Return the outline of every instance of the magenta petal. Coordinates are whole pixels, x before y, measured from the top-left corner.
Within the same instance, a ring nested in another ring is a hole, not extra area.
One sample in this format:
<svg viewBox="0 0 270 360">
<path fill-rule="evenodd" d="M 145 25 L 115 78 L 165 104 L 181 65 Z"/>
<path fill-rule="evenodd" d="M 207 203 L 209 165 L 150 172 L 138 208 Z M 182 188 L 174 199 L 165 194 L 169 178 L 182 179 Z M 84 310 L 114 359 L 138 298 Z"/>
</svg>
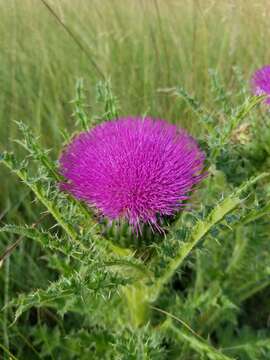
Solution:
<svg viewBox="0 0 270 360">
<path fill-rule="evenodd" d="M 150 118 L 128 117 L 104 123 L 86 132 L 79 134 L 66 148 L 60 158 L 60 170 L 67 182 L 61 185 L 62 190 L 68 191 L 76 198 L 98 208 L 102 214 L 112 220 L 124 217 L 137 229 L 143 221 L 157 226 L 157 216 L 174 214 L 182 206 L 184 201 L 188 198 L 187 194 L 202 178 L 203 165 L 205 157 L 194 139 L 183 130 L 162 120 L 154 120 Z"/>
<path fill-rule="evenodd" d="M 270 65 L 267 65 L 259 69 L 253 74 L 251 82 L 252 90 L 254 95 L 268 95 L 268 96 L 265 101 L 268 104 L 270 104 Z"/>
</svg>

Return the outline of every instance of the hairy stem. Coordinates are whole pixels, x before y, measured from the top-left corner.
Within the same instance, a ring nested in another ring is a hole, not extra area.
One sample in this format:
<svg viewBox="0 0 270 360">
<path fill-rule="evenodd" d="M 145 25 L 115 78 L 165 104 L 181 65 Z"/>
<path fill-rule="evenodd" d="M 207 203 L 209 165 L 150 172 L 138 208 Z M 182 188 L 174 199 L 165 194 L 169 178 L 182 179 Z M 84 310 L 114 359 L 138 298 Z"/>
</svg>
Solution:
<svg viewBox="0 0 270 360">
<path fill-rule="evenodd" d="M 250 180 L 242 186 L 235 192 L 231 194 L 215 207 L 212 211 L 207 217 L 204 221 L 199 220 L 194 227 L 190 235 L 188 241 L 181 245 L 181 246 L 175 258 L 174 258 L 169 262 L 165 271 L 161 277 L 157 279 L 156 283 L 152 287 L 152 301 L 155 301 L 158 297 L 163 288 L 169 281 L 183 262 L 202 238 L 207 234 L 212 227 L 219 223 L 222 219 L 239 205 L 243 201 L 240 196 L 248 187 L 265 177 L 269 175 L 268 173 L 263 173 L 258 176 Z"/>
<path fill-rule="evenodd" d="M 208 359 L 215 360 L 231 360 L 234 359 L 225 355 L 220 351 L 215 348 L 202 338 L 198 336 L 196 336 L 192 333 L 180 328 L 176 327 L 170 319 L 168 319 L 162 324 L 161 330 L 172 333 L 176 338 L 189 344 L 192 349 L 200 354 L 206 355 Z"/>
</svg>

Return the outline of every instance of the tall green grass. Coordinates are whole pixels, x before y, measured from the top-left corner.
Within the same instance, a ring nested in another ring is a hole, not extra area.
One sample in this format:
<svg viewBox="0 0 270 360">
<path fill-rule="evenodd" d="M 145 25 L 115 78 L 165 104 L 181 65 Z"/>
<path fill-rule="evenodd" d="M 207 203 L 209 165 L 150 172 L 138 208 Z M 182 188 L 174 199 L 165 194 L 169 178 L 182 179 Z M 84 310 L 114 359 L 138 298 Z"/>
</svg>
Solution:
<svg viewBox="0 0 270 360">
<path fill-rule="evenodd" d="M 268 24 L 269 6 L 267 0 L 245 1 L 240 0 L 231 2 L 205 0 L 181 1 L 162 1 L 158 0 L 140 1 L 107 0 L 103 1 L 58 1 L 46 0 L 50 6 L 81 43 L 87 52 L 87 56 L 56 20 L 40 0 L 0 0 L 1 17 L 0 32 L 1 58 L 0 75 L 2 87 L 0 96 L 1 110 L 1 144 L 6 144 L 14 133 L 13 119 L 31 122 L 44 141 L 54 145 L 59 139 L 59 125 L 69 126 L 72 122 L 69 102 L 73 97 L 74 82 L 77 77 L 85 77 L 89 91 L 89 101 L 94 113 L 96 109 L 94 86 L 100 77 L 89 58 L 96 63 L 104 75 L 111 78 L 114 91 L 122 103 L 123 113 L 137 114 L 146 112 L 188 125 L 189 116 L 183 112 L 183 106 L 157 90 L 161 89 L 181 85 L 210 102 L 208 68 L 214 68 L 221 71 L 228 86 L 232 86 L 232 67 L 236 65 L 242 67 L 248 79 L 251 71 L 268 60 L 270 52 L 268 42 L 270 31 Z"/>
</svg>

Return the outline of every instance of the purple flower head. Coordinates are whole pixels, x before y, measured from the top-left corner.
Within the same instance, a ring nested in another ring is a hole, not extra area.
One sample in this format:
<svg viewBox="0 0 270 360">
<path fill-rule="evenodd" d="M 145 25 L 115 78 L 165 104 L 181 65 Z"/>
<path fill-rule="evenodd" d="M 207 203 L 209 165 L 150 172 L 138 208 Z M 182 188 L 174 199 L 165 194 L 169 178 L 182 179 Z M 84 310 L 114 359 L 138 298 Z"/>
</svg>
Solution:
<svg viewBox="0 0 270 360">
<path fill-rule="evenodd" d="M 125 218 L 136 230 L 140 228 L 140 223 L 148 223 L 158 228 L 158 217 L 164 215 L 172 215 L 180 208 L 188 197 L 188 191 L 203 178 L 202 170 L 205 157 L 199 148 L 195 140 L 183 130 L 163 120 L 154 120 L 150 118 L 128 117 L 101 124 L 88 131 L 80 134 L 67 146 L 60 158 L 60 171 L 67 181 L 61 184 L 62 189 L 69 192 L 76 198 L 85 202 L 90 206 L 95 206 L 105 216 L 111 220 Z"/>
<path fill-rule="evenodd" d="M 267 65 L 257 70 L 254 74 L 251 81 L 252 90 L 255 95 L 268 95 L 268 96 L 265 101 L 268 104 L 270 104 L 270 65 Z"/>
</svg>

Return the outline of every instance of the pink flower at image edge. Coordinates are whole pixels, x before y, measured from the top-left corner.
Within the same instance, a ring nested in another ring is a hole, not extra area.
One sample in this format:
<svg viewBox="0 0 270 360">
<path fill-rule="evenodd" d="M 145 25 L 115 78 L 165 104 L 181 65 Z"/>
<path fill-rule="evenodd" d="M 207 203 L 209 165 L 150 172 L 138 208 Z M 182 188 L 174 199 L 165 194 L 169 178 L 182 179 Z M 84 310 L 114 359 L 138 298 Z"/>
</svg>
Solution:
<svg viewBox="0 0 270 360">
<path fill-rule="evenodd" d="M 265 101 L 268 104 L 270 104 L 270 65 L 267 65 L 257 70 L 253 75 L 251 80 L 252 92 L 256 95 L 268 95 L 268 96 Z"/>
</svg>

